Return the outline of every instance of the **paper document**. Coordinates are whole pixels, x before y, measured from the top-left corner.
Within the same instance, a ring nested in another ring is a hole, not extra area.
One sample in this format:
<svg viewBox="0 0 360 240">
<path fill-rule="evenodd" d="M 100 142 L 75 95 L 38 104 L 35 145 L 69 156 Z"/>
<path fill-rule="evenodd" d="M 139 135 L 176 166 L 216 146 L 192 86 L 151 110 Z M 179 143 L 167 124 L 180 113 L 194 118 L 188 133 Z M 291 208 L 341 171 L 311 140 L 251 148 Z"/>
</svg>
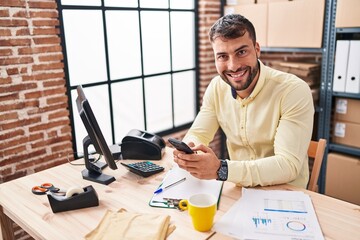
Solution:
<svg viewBox="0 0 360 240">
<path fill-rule="evenodd" d="M 273 239 L 280 240 L 324 240 L 310 197 L 306 194 L 299 191 L 263 190 L 249 189 L 243 188 L 242 196 L 222 218 L 214 226 L 214 230 L 223 234 L 239 239 L 264 239 L 269 240 Z"/>
<path fill-rule="evenodd" d="M 175 165 L 167 174 L 159 188 L 162 187 L 168 186 L 180 180 L 181 179 L 186 178 L 186 180 L 172 187 L 158 193 L 155 193 L 150 201 L 150 206 L 159 207 L 168 207 L 166 199 L 188 199 L 191 195 L 199 193 L 206 193 L 214 195 L 218 199 L 220 198 L 223 182 L 215 180 L 203 180 L 196 178 L 186 171 L 182 169 Z"/>
</svg>

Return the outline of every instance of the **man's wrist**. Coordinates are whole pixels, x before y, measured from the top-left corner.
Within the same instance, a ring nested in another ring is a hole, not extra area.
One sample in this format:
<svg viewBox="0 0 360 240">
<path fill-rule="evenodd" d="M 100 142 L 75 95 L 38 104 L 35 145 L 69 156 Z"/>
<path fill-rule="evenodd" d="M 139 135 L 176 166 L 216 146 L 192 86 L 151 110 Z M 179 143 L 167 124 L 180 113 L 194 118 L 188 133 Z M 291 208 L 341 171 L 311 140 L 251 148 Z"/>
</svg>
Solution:
<svg viewBox="0 0 360 240">
<path fill-rule="evenodd" d="M 220 166 L 218 170 L 217 171 L 217 180 L 224 181 L 226 181 L 228 177 L 228 165 L 226 160 L 220 160 Z"/>
</svg>

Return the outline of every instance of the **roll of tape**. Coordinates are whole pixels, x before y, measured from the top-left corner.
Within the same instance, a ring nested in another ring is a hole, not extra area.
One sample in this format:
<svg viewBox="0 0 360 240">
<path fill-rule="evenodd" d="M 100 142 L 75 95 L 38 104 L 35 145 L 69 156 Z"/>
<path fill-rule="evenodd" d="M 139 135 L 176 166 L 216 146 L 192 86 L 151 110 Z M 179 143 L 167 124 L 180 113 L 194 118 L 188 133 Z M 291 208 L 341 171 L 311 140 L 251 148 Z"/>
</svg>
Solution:
<svg viewBox="0 0 360 240">
<path fill-rule="evenodd" d="M 83 188 L 77 187 L 73 187 L 69 188 L 66 192 L 65 197 L 67 198 L 71 197 L 76 194 L 79 194 L 84 192 Z"/>
</svg>

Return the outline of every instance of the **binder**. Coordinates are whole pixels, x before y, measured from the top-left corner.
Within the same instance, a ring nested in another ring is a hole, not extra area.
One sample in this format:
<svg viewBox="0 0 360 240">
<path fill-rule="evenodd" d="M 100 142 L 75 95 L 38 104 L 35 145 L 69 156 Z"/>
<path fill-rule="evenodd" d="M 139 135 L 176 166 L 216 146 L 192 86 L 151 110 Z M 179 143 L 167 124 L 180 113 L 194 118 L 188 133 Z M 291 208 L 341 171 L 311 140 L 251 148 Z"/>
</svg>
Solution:
<svg viewBox="0 0 360 240">
<path fill-rule="evenodd" d="M 154 193 L 149 203 L 149 205 L 153 207 L 170 208 L 177 208 L 178 202 L 182 199 L 188 199 L 191 195 L 199 193 L 207 193 L 213 195 L 219 202 L 222 190 L 223 182 L 215 180 L 203 180 L 196 178 L 186 171 L 182 169 L 175 165 L 167 174 L 164 179 L 159 188 L 163 186 L 168 186 L 177 181 L 181 179 L 186 178 L 186 180 L 177 185 L 166 190 L 160 193 Z"/>
<path fill-rule="evenodd" d="M 334 66 L 333 90 L 335 92 L 345 92 L 346 79 L 348 60 L 350 41 L 348 40 L 337 40 L 336 45 L 335 68 Z"/>
<path fill-rule="evenodd" d="M 346 79 L 345 92 L 352 93 L 360 93 L 360 40 L 351 40 L 350 43 L 349 53 L 348 60 L 347 75 Z"/>
</svg>

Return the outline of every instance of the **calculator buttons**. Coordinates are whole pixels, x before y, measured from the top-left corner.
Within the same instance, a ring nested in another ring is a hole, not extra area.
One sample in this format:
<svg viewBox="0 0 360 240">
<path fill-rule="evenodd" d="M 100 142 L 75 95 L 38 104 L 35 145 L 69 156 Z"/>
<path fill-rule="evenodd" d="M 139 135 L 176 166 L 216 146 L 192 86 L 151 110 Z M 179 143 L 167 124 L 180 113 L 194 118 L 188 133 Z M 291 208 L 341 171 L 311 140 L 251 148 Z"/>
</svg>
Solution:
<svg viewBox="0 0 360 240">
<path fill-rule="evenodd" d="M 132 172 L 139 175 L 144 177 L 148 177 L 155 174 L 160 172 L 164 170 L 165 169 L 161 166 L 153 163 L 149 161 L 145 161 L 143 162 L 130 163 L 128 164 L 122 162 L 121 164 L 126 167 Z"/>
</svg>

